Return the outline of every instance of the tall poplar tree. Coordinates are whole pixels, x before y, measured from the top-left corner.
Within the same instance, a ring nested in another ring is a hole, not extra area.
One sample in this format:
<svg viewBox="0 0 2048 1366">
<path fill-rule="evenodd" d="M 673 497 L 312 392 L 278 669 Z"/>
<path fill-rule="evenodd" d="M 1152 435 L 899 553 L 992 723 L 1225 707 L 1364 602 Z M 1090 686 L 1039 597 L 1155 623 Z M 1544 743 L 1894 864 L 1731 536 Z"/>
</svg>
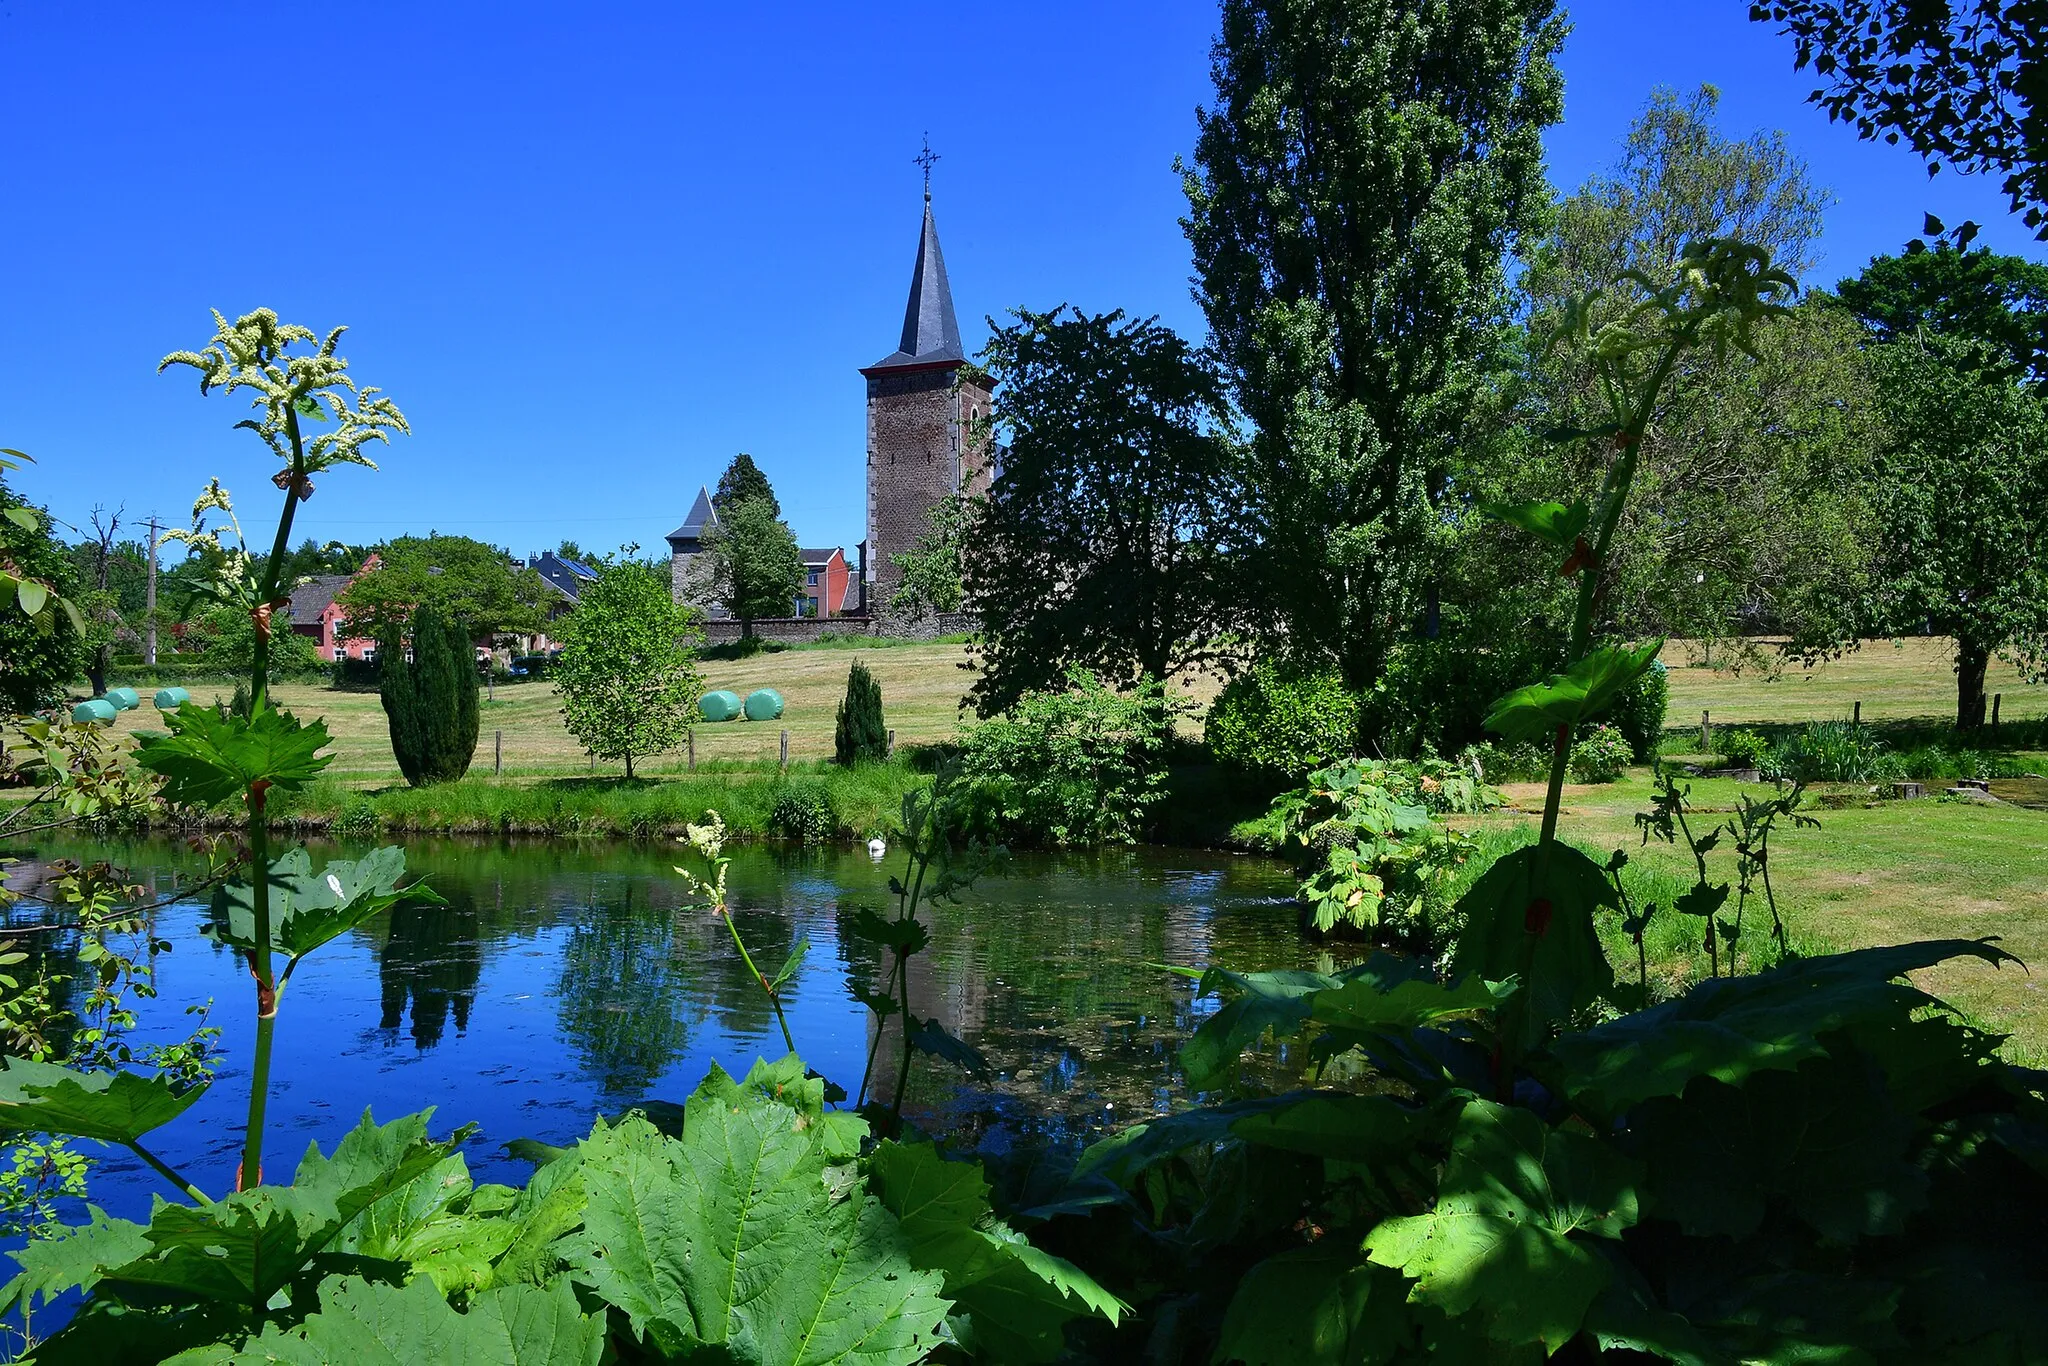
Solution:
<svg viewBox="0 0 2048 1366">
<path fill-rule="evenodd" d="M 1554 60 L 1567 28 L 1551 0 L 1225 0 L 1213 64 L 1216 104 L 1201 113 L 1192 166 L 1183 167 L 1199 298 L 1243 411 L 1258 428 L 1250 449 L 1246 529 L 1255 542 L 1243 584 L 1270 635 L 1307 659 L 1334 660 L 1355 687 L 1375 683 L 1395 641 L 1423 615 L 1439 521 L 1434 514 L 1463 433 L 1473 363 L 1487 351 L 1503 307 L 1505 253 L 1540 223 L 1548 205 L 1540 135 L 1562 116 L 1562 83 Z"/>
</svg>

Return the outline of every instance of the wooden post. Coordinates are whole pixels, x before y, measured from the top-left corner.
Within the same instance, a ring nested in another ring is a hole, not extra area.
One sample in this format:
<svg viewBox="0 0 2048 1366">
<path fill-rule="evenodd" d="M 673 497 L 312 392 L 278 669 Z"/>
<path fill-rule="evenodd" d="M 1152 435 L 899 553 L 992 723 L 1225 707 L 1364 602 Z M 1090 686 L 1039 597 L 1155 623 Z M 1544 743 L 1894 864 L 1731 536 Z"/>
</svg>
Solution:
<svg viewBox="0 0 2048 1366">
<path fill-rule="evenodd" d="M 693 773 L 696 767 L 695 734 L 693 726 L 688 735 L 687 746 L 687 761 L 688 771 Z"/>
<path fill-rule="evenodd" d="M 502 776 L 502 729 L 494 730 L 494 776 Z"/>
<path fill-rule="evenodd" d="M 1712 755 L 1710 720 L 1708 711 L 1703 709 L 1700 733 L 1701 753 Z"/>
<path fill-rule="evenodd" d="M 887 730 L 885 757 L 893 757 L 894 746 L 895 742 L 895 732 L 893 728 Z"/>
<path fill-rule="evenodd" d="M 1991 715 L 1991 726 L 1994 734 L 1998 731 L 2000 724 L 2000 708 L 2002 700 L 2002 694 L 1994 694 L 1992 702 Z"/>
<path fill-rule="evenodd" d="M 1852 724 L 1860 726 L 1860 718 L 1861 704 L 1860 699 L 1853 703 Z"/>
<path fill-rule="evenodd" d="M 789 733 L 787 729 L 783 729 L 780 733 L 779 767 L 786 770 L 789 758 Z"/>
</svg>

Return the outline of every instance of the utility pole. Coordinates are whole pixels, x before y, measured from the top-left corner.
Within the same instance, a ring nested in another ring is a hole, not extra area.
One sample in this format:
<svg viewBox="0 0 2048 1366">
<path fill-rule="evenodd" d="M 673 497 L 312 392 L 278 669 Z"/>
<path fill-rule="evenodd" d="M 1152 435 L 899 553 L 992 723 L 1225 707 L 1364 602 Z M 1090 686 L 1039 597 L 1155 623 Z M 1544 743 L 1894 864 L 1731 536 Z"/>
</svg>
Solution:
<svg viewBox="0 0 2048 1366">
<path fill-rule="evenodd" d="M 157 623 L 158 517 L 152 512 L 148 523 L 149 533 L 147 552 L 145 663 L 150 666 L 157 665 L 158 631 Z"/>
</svg>

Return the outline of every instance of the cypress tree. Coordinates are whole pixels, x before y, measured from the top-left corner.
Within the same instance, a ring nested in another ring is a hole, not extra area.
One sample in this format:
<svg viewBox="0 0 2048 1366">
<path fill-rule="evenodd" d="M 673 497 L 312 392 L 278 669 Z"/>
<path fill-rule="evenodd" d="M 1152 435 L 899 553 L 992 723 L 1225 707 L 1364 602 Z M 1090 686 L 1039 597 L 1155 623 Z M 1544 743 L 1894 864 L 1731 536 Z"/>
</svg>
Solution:
<svg viewBox="0 0 2048 1366">
<path fill-rule="evenodd" d="M 420 786 L 462 778 L 473 758 L 480 725 L 477 682 L 472 645 L 458 623 L 446 619 L 432 607 L 424 604 L 415 610 L 411 621 L 412 659 L 407 663 L 398 640 L 388 638 L 380 644 L 380 695 L 387 715 L 394 755 L 409 785 Z"/>
<path fill-rule="evenodd" d="M 889 757 L 880 686 L 862 661 L 856 659 L 849 670 L 845 696 L 837 709 L 835 731 L 835 760 L 843 766 L 868 760 L 881 761 Z"/>
</svg>

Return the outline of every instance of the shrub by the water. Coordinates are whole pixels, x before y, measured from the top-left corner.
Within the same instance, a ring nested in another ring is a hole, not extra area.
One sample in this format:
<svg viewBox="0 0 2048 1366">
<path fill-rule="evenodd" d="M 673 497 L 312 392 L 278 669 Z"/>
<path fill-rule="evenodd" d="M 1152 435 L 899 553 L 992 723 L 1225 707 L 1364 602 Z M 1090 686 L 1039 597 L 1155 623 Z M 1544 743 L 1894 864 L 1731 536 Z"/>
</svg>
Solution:
<svg viewBox="0 0 2048 1366">
<path fill-rule="evenodd" d="M 1290 673 L 1263 662 L 1232 681 L 1220 692 L 1205 721 L 1204 739 L 1216 761 L 1235 768 L 1296 779 L 1355 754 L 1359 720 L 1359 701 L 1333 673 Z"/>
<path fill-rule="evenodd" d="M 769 817 L 769 828 L 775 835 L 809 844 L 827 843 L 836 836 L 839 826 L 830 791 L 822 782 L 798 779 L 790 782 L 777 792 Z"/>
<path fill-rule="evenodd" d="M 835 761 L 843 765 L 887 759 L 888 755 L 887 733 L 879 684 L 861 660 L 855 659 L 849 670 L 845 694 L 837 710 L 835 724 Z"/>
<path fill-rule="evenodd" d="M 1594 727 L 1573 746 L 1570 762 L 1572 777 L 1579 783 L 1607 783 L 1616 781 L 1632 758 L 1632 747 L 1618 727 L 1603 724 Z"/>
<path fill-rule="evenodd" d="M 1773 745 L 1767 738 L 1753 731 L 1739 728 L 1727 728 L 1715 735 L 1715 752 L 1725 767 L 1762 769 L 1772 765 Z"/>
<path fill-rule="evenodd" d="M 1608 718 L 1627 740 L 1634 762 L 1651 763 L 1657 756 L 1667 716 L 1669 695 L 1668 672 L 1662 661 L 1658 660 L 1620 692 Z"/>
<path fill-rule="evenodd" d="M 1867 727 L 1844 719 L 1809 723 L 1782 747 L 1778 756 L 1780 765 L 1787 774 L 1811 782 L 1873 782 L 1900 775 L 1896 757 L 1889 754 L 1886 745 Z"/>
<path fill-rule="evenodd" d="M 969 791 L 963 818 L 969 833 L 1013 843 L 1082 846 L 1135 842 L 1143 832 L 1146 812 L 1160 798 L 1169 715 L 1161 682 L 1150 679 L 1129 693 L 1118 693 L 1086 669 L 1069 670 L 1067 690 L 1026 693 L 1008 714 L 977 724 L 965 737 L 959 767 Z"/>
</svg>

